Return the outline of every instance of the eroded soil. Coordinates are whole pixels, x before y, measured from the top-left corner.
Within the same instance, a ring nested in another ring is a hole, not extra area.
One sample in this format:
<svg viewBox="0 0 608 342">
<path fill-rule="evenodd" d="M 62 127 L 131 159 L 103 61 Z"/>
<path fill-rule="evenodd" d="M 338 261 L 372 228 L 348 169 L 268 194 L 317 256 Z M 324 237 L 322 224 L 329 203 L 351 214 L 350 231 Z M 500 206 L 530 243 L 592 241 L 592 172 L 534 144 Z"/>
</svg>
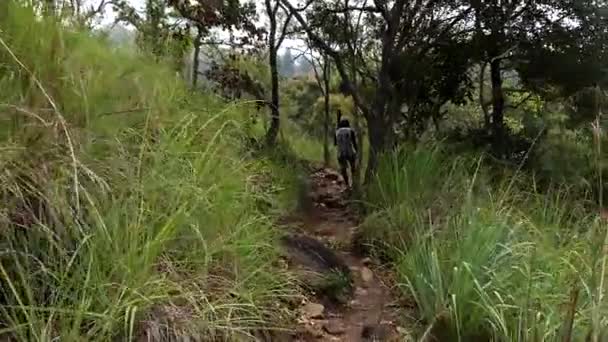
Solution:
<svg viewBox="0 0 608 342">
<path fill-rule="evenodd" d="M 302 303 L 301 312 L 297 331 L 290 340 L 311 342 L 316 341 L 403 341 L 408 339 L 405 329 L 399 327 L 399 316 L 396 312 L 396 302 L 389 287 L 386 275 L 368 258 L 359 255 L 353 251 L 353 241 L 359 222 L 359 218 L 349 200 L 349 192 L 345 188 L 338 173 L 329 169 L 318 169 L 311 174 L 307 189 L 310 204 L 306 213 L 288 219 L 284 224 L 293 230 L 292 240 L 304 239 L 308 244 L 319 243 L 317 247 L 300 250 L 296 247 L 290 249 L 290 267 L 296 268 L 302 265 L 310 266 L 312 264 L 306 255 L 312 255 L 309 259 L 321 255 L 321 259 L 331 266 L 344 267 L 349 270 L 352 281 L 349 294 L 342 302 L 329 300 L 322 294 L 313 294 L 307 302 Z M 317 272 L 325 272 L 322 265 L 316 268 Z M 335 256 L 327 256 L 331 252 Z M 313 250 L 323 250 L 318 253 Z"/>
</svg>

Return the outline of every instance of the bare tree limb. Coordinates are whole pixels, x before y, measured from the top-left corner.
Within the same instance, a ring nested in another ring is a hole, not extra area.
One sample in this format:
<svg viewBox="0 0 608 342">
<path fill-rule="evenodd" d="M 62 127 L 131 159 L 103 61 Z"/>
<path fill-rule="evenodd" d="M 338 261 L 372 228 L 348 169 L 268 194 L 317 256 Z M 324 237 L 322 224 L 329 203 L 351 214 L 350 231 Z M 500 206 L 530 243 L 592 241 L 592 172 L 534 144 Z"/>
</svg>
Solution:
<svg viewBox="0 0 608 342">
<path fill-rule="evenodd" d="M 312 59 L 308 61 L 311 63 L 315 75 L 315 79 L 319 88 L 320 89 L 323 96 L 325 96 L 328 89 L 324 89 L 326 88 L 323 86 L 321 76 L 320 76 L 318 71 L 316 65 Z"/>
<path fill-rule="evenodd" d="M 99 4 L 95 7 L 91 6 L 89 11 L 85 14 L 83 20 L 87 21 L 104 11 L 106 6 L 114 4 L 114 0 L 100 0 Z"/>
<path fill-rule="evenodd" d="M 314 3 L 315 0 L 307 0 L 307 1 L 303 6 L 299 7 L 296 8 L 296 10 L 300 12 L 305 10 L 313 3 Z"/>
<path fill-rule="evenodd" d="M 375 6 L 380 12 L 380 13 L 385 20 L 388 21 L 389 17 L 388 10 L 386 6 L 386 1 L 384 0 L 374 0 Z"/>
<path fill-rule="evenodd" d="M 296 48 L 292 48 L 290 49 L 299 53 L 292 58 L 295 60 L 296 60 L 302 57 L 306 58 L 305 57 L 306 54 L 311 54 L 312 56 L 312 50 L 308 45 L 307 48 L 304 50 Z"/>
<path fill-rule="evenodd" d="M 488 62 L 491 63 L 499 60 L 506 59 L 507 59 L 514 50 L 517 49 L 518 45 L 519 44 L 516 44 L 501 54 L 497 56 L 492 57 L 490 61 Z"/>
<path fill-rule="evenodd" d="M 350 13 L 355 11 L 373 13 L 382 13 L 382 11 L 376 7 L 374 6 L 364 6 L 360 7 L 354 6 L 348 6 L 343 8 L 335 9 L 325 9 L 326 12 L 334 14 L 339 14 Z"/>
<path fill-rule="evenodd" d="M 513 109 L 517 109 L 530 100 L 534 95 L 533 93 L 530 93 L 515 105 L 508 105 L 508 108 Z"/>
<path fill-rule="evenodd" d="M 287 15 L 288 15 L 284 23 L 280 34 L 276 43 L 277 48 L 281 46 L 284 40 L 288 34 L 288 28 L 290 23 L 293 16 L 292 12 L 288 12 Z M 277 1 L 278 4 L 281 1 Z"/>
</svg>

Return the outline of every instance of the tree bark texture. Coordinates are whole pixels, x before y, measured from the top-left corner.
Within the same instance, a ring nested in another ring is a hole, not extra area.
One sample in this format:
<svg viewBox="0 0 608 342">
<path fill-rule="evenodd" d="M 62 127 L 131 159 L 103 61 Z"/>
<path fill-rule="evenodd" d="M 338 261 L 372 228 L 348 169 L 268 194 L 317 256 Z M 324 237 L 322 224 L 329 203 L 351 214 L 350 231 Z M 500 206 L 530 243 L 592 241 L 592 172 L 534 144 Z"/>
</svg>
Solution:
<svg viewBox="0 0 608 342">
<path fill-rule="evenodd" d="M 501 60 L 497 58 L 492 60 L 490 64 L 491 81 L 492 87 L 492 101 L 493 105 L 492 118 L 493 147 L 494 151 L 498 156 L 503 157 L 505 151 L 504 146 L 505 142 L 504 121 L 504 103 L 505 105 L 504 95 L 502 87 Z"/>
<path fill-rule="evenodd" d="M 194 42 L 194 53 L 192 67 L 192 88 L 195 90 L 198 84 L 199 68 L 200 60 L 199 60 L 201 44 L 202 34 L 202 30 L 199 28 L 197 28 L 197 35 Z"/>
<path fill-rule="evenodd" d="M 324 161 L 326 168 L 330 163 L 329 143 L 330 125 L 330 107 L 329 103 L 330 97 L 329 89 L 330 77 L 330 65 L 329 58 L 325 57 L 324 60 L 324 68 L 323 72 L 324 86 L 325 89 L 324 94 L 324 138 L 323 142 L 324 154 Z"/>
<path fill-rule="evenodd" d="M 276 42 L 277 25 L 276 16 L 276 5 L 274 10 L 270 0 L 266 0 L 267 13 L 269 14 L 270 24 L 268 40 L 269 52 L 269 64 L 271 76 L 271 99 L 270 103 L 271 115 L 271 123 L 266 135 L 266 140 L 267 146 L 271 146 L 275 144 L 278 134 L 280 126 L 279 97 L 279 79 L 277 61 L 277 47 Z"/>
</svg>

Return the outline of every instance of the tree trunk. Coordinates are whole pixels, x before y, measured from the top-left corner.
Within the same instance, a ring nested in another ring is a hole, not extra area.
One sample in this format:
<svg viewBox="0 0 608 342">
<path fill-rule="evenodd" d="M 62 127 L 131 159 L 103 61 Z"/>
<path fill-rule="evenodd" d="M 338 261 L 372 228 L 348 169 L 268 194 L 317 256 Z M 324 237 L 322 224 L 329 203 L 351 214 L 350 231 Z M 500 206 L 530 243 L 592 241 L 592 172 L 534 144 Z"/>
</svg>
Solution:
<svg viewBox="0 0 608 342">
<path fill-rule="evenodd" d="M 357 191 L 361 180 L 360 177 L 361 171 L 363 166 L 363 162 L 364 132 L 362 131 L 360 114 L 357 107 L 353 108 L 354 113 L 354 125 L 356 133 L 356 137 L 358 145 L 357 158 L 356 164 L 355 175 L 353 175 L 353 186 Z"/>
<path fill-rule="evenodd" d="M 269 65 L 271 76 L 271 100 L 270 104 L 271 114 L 271 123 L 266 135 L 266 143 L 269 147 L 275 144 L 278 134 L 280 126 L 279 97 L 279 80 L 277 60 L 277 51 L 278 47 L 276 41 L 277 22 L 276 19 L 276 7 L 273 11 L 270 0 L 266 0 L 267 13 L 269 14 L 270 24 L 268 40 L 269 54 Z"/>
<path fill-rule="evenodd" d="M 378 165 L 380 156 L 385 152 L 388 140 L 387 137 L 387 126 L 381 118 L 371 118 L 367 120 L 368 126 L 369 152 L 369 156 L 365 178 L 365 184 L 369 184 L 373 178 Z"/>
<path fill-rule="evenodd" d="M 356 137 L 358 145 L 358 149 L 356 152 L 357 155 L 355 172 L 352 176 L 352 180 L 353 188 L 355 191 L 355 196 L 359 196 L 360 194 L 361 173 L 363 169 L 363 161 L 364 153 L 363 155 L 364 143 L 364 134 L 363 130 L 361 126 L 361 121 L 362 115 L 359 107 L 355 105 L 353 109 L 353 120 L 355 132 Z M 357 73 L 356 64 L 352 63 L 350 72 L 353 86 L 357 88 Z M 351 52 L 353 61 L 356 58 L 354 52 Z"/>
<path fill-rule="evenodd" d="M 484 57 L 483 49 L 484 35 L 482 28 L 481 21 L 481 1 L 474 1 L 473 4 L 475 12 L 475 33 L 477 42 L 476 47 L 480 60 L 479 83 L 479 95 L 478 93 L 480 107 L 484 116 L 484 121 L 485 127 L 486 132 L 490 132 L 491 129 L 490 114 L 487 107 L 484 96 L 485 88 L 485 72 L 487 65 L 487 63 Z"/>
<path fill-rule="evenodd" d="M 437 103 L 433 105 L 432 114 L 432 119 L 435 130 L 438 137 L 441 133 L 441 115 L 442 117 L 441 108 L 441 104 Z"/>
<path fill-rule="evenodd" d="M 504 96 L 502 86 L 501 63 L 500 59 L 493 59 L 490 64 L 492 91 L 492 96 L 493 110 L 492 114 L 493 146 L 494 152 L 500 157 L 504 157 L 505 151 L 504 146 L 505 148 L 504 115 Z"/>
<path fill-rule="evenodd" d="M 371 181 L 377 167 L 380 155 L 384 152 L 388 144 L 389 139 L 388 134 L 392 129 L 392 123 L 393 113 L 387 113 L 387 107 L 389 107 L 391 84 L 389 73 L 390 56 L 387 47 L 384 48 L 382 59 L 382 65 L 379 73 L 372 112 L 365 116 L 368 126 L 369 152 L 369 157 L 365 177 L 365 185 Z"/>
<path fill-rule="evenodd" d="M 329 58 L 326 56 L 324 59 L 323 77 L 324 81 L 324 89 L 325 87 L 324 96 L 324 137 L 323 141 L 324 159 L 324 163 L 327 168 L 330 163 L 329 144 L 329 140 L 330 128 L 329 130 L 330 122 L 330 108 L 329 103 L 330 95 L 329 91 L 330 75 L 330 65 Z"/>
<path fill-rule="evenodd" d="M 277 64 L 277 53 L 276 48 L 272 47 L 269 52 L 269 62 L 271 74 L 271 102 L 270 106 L 271 112 L 271 122 L 266 137 L 266 141 L 268 146 L 272 146 L 276 141 L 280 126 L 279 103 L 279 84 Z"/>
<path fill-rule="evenodd" d="M 490 114 L 488 110 L 484 94 L 485 90 L 485 71 L 487 66 L 487 62 L 483 62 L 480 66 L 479 83 L 479 101 L 484 117 L 484 127 L 488 133 L 491 129 L 491 125 Z"/>
<path fill-rule="evenodd" d="M 199 68 L 200 60 L 199 60 L 201 44 L 202 34 L 202 30 L 199 28 L 197 28 L 197 35 L 194 42 L 194 53 L 192 67 L 192 88 L 195 90 L 198 84 Z"/>
</svg>

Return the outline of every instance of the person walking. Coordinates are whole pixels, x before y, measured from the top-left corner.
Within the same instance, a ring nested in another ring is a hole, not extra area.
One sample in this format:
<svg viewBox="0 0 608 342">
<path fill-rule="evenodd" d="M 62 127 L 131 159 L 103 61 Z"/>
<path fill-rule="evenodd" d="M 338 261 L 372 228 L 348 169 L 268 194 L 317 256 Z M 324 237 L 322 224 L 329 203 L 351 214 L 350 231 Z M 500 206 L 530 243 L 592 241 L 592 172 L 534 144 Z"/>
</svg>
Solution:
<svg viewBox="0 0 608 342">
<path fill-rule="evenodd" d="M 350 165 L 351 176 L 354 183 L 354 176 L 356 168 L 357 152 L 357 144 L 355 131 L 350 126 L 348 119 L 340 119 L 338 125 L 335 135 L 334 143 L 337 147 L 337 155 L 341 174 L 347 187 L 351 187 L 353 185 L 349 183 L 348 169 Z"/>
</svg>

